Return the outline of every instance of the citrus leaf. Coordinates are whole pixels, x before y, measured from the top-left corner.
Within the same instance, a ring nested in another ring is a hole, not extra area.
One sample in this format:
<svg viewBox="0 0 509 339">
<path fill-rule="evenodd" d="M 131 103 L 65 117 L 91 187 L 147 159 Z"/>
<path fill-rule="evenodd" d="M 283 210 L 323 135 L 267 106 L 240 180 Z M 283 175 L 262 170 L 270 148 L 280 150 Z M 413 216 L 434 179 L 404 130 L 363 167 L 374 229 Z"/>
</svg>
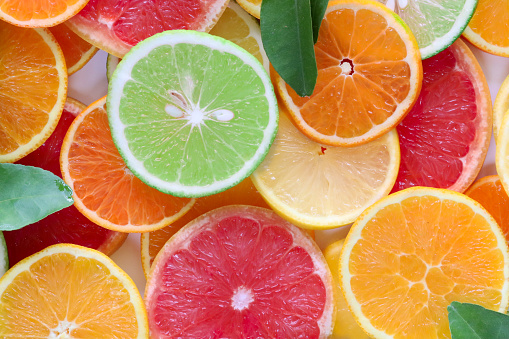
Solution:
<svg viewBox="0 0 509 339">
<path fill-rule="evenodd" d="M 300 96 L 308 96 L 312 94 L 317 81 L 317 67 L 314 50 L 310 0 L 263 0 L 261 6 L 260 24 L 263 46 L 268 57 L 274 68 L 287 84 Z"/>
<path fill-rule="evenodd" d="M 312 23 L 313 33 L 313 40 L 315 44 L 317 41 L 320 28 L 324 15 L 328 5 L 329 0 L 310 0 L 311 8 Z"/>
<path fill-rule="evenodd" d="M 507 339 L 509 331 L 509 316 L 501 313 L 486 309 L 481 306 L 473 304 L 456 302 L 452 302 L 448 307 L 449 323 L 452 339 Z"/>
<path fill-rule="evenodd" d="M 15 164 L 0 164 L 0 230 L 16 230 L 42 219 L 50 214 L 60 210 L 73 204 L 72 191 L 61 179 L 50 172 L 40 168 Z"/>
</svg>

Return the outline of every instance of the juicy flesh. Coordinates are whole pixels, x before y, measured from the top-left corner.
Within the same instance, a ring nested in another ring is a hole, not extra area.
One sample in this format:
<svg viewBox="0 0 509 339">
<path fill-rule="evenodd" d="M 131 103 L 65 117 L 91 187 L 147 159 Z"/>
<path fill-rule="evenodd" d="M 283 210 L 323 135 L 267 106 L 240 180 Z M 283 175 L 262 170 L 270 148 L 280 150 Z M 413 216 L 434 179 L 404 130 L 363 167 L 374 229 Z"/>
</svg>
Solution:
<svg viewBox="0 0 509 339">
<path fill-rule="evenodd" d="M 10 16 L 20 21 L 27 21 L 35 19 L 46 19 L 55 17 L 67 11 L 67 8 L 76 4 L 83 0 L 5 0 L 0 0 L 0 10 Z"/>
<path fill-rule="evenodd" d="M 351 287 L 364 315 L 368 318 L 373 326 L 397 338 L 450 338 L 446 306 L 452 301 L 468 302 L 482 305 L 487 308 L 497 310 L 501 301 L 501 289 L 504 285 L 504 257 L 490 224 L 484 218 L 462 203 L 430 196 L 408 198 L 399 203 L 391 204 L 378 212 L 363 228 L 360 239 L 354 246 L 350 255 L 349 268 L 351 275 Z"/>
<path fill-rule="evenodd" d="M 65 58 L 66 64 L 68 69 L 80 62 L 84 54 L 88 52 L 93 46 L 81 38 L 77 35 L 64 24 L 61 24 L 54 27 L 48 28 L 54 36 L 58 43 L 62 49 Z"/>
<path fill-rule="evenodd" d="M 165 260 L 152 304 L 148 307 L 151 330 L 154 334 L 200 338 L 217 337 L 269 337 L 275 333 L 280 337 L 305 338 L 318 338 L 321 333 L 316 321 L 322 316 L 326 299 L 326 291 L 323 281 L 315 272 L 315 267 L 309 253 L 295 244 L 289 231 L 280 226 L 244 217 L 240 214 L 212 221 L 213 225 L 205 230 L 197 232 L 186 248 L 179 248 Z"/>
<path fill-rule="evenodd" d="M 410 68 L 406 60 L 407 54 L 407 47 L 396 30 L 389 26 L 385 18 L 369 10 L 361 9 L 355 12 L 349 8 L 329 12 L 323 20 L 315 50 L 317 60 L 318 72 L 317 84 L 311 97 L 299 97 L 287 84 L 286 87 L 293 101 L 299 109 L 305 123 L 323 135 L 347 138 L 363 135 L 377 125 L 381 124 L 391 116 L 410 91 Z"/>
<path fill-rule="evenodd" d="M 469 27 L 477 34 L 488 43 L 496 46 L 507 47 L 509 46 L 509 11 L 506 0 L 479 0 L 476 10 L 469 23 Z"/>
<path fill-rule="evenodd" d="M 465 160 L 467 156 L 475 147 L 474 142 L 480 116 L 476 102 L 477 98 L 473 83 L 465 71 L 459 67 L 455 55 L 452 51 L 454 45 L 437 55 L 423 61 L 423 68 L 424 72 L 422 89 L 418 100 L 412 109 L 397 127 L 401 146 L 401 163 L 398 177 L 392 192 L 413 186 L 422 186 L 442 188 L 447 188 L 453 185 L 460 177 L 466 167 Z"/>
</svg>

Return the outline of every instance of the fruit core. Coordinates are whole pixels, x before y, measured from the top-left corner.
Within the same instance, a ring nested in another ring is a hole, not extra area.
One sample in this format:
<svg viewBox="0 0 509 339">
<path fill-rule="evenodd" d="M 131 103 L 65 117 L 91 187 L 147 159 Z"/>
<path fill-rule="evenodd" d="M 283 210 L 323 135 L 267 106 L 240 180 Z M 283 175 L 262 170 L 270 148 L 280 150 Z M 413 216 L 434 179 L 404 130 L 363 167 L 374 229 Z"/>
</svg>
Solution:
<svg viewBox="0 0 509 339">
<path fill-rule="evenodd" d="M 232 297 L 232 301 L 231 306 L 232 304 L 233 309 L 241 311 L 248 308 L 250 304 L 254 301 L 254 296 L 252 290 L 244 286 L 240 286 L 234 293 Z"/>
<path fill-rule="evenodd" d="M 345 58 L 340 62 L 340 66 L 342 70 L 342 74 L 347 75 L 352 75 L 354 72 L 354 66 L 352 60 L 348 59 L 349 58 Z"/>
<path fill-rule="evenodd" d="M 77 326 L 74 322 L 70 322 L 66 320 L 64 320 L 59 322 L 58 326 L 51 331 L 49 338 L 57 338 L 61 339 L 72 338 L 70 334 L 71 331 L 77 328 Z"/>
</svg>

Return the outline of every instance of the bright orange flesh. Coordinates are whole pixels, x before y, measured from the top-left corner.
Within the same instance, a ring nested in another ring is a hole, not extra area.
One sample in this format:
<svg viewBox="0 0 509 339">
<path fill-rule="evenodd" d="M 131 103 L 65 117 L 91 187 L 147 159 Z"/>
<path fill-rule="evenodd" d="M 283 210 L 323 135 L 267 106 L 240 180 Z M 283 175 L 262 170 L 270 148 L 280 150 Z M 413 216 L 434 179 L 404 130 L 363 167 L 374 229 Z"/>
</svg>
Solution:
<svg viewBox="0 0 509 339">
<path fill-rule="evenodd" d="M 49 137 L 56 126 L 62 112 L 66 97 L 67 83 L 67 74 L 63 54 L 55 40 L 49 31 L 45 29 L 25 29 L 16 27 L 4 22 L 0 21 L 0 89 L 0 162 L 15 162 L 38 147 Z"/>
<path fill-rule="evenodd" d="M 347 238 L 341 256 L 342 286 L 350 306 L 362 327 L 372 336 L 388 335 L 395 338 L 450 338 L 446 307 L 453 301 L 474 303 L 497 311 L 506 312 L 509 296 L 509 256 L 506 242 L 494 219 L 477 203 L 463 195 L 445 190 L 418 187 L 405 190 L 383 199 L 367 210 L 355 223 Z"/>
<path fill-rule="evenodd" d="M 102 226 L 116 231 L 127 232 L 146 232 L 164 227 L 182 216 L 194 204 L 194 199 L 181 198 L 162 193 L 144 184 L 129 171 L 115 146 L 111 137 L 105 105 L 106 96 L 91 105 L 75 119 L 66 136 L 62 147 L 61 158 L 61 166 L 63 179 L 74 191 L 75 206 L 92 221 Z"/>
<path fill-rule="evenodd" d="M 80 69 L 94 56 L 98 49 L 78 36 L 64 24 L 61 24 L 54 27 L 51 27 L 50 30 L 53 35 L 62 49 L 68 70 L 68 74 L 71 75 Z"/>
<path fill-rule="evenodd" d="M 422 77 L 422 68 L 417 43 L 403 22 L 381 5 L 373 2 L 361 1 L 355 4 L 344 1 L 334 1 L 329 4 L 315 48 L 318 70 L 318 78 L 314 93 L 309 97 L 300 97 L 278 77 L 276 83 L 281 96 L 290 111 L 297 126 L 309 137 L 319 142 L 335 146 L 362 144 L 377 137 L 396 125 L 410 109 L 419 94 Z"/>
<path fill-rule="evenodd" d="M 245 10 L 253 16 L 259 19 L 260 17 L 261 1 L 263 0 L 237 0 L 237 3 L 242 6 Z"/>
<path fill-rule="evenodd" d="M 147 320 L 141 297 L 132 281 L 111 259 L 99 252 L 79 246 L 66 244 L 52 246 L 18 263 L 0 281 L 0 338 L 68 338 L 83 339 L 87 338 L 104 339 L 120 339 L 148 337 Z"/>
</svg>

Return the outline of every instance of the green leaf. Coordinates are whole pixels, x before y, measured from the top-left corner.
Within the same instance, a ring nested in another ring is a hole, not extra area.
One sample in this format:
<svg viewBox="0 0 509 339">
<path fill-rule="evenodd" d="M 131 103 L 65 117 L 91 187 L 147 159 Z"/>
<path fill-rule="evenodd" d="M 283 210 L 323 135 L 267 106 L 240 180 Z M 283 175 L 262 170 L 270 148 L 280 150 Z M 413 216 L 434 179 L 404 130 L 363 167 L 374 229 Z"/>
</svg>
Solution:
<svg viewBox="0 0 509 339">
<path fill-rule="evenodd" d="M 310 0 L 311 8 L 312 23 L 313 35 L 313 40 L 315 44 L 317 41 L 320 28 L 324 15 L 328 5 L 329 0 Z"/>
<path fill-rule="evenodd" d="M 509 338 L 509 316 L 501 313 L 486 309 L 481 306 L 473 304 L 456 302 L 452 302 L 448 307 L 449 319 L 449 324 L 452 336 L 452 339 L 505 339 Z"/>
<path fill-rule="evenodd" d="M 60 210 L 73 204 L 72 193 L 71 188 L 64 183 L 63 180 L 48 171 L 35 167 L 13 164 L 0 164 L 0 230 L 16 230 L 42 219 L 50 214 Z"/>
<path fill-rule="evenodd" d="M 308 96 L 312 94 L 317 81 L 317 68 L 314 50 L 310 0 L 262 0 L 260 22 L 263 46 L 268 57 L 274 68 L 288 85 L 300 96 Z"/>
</svg>

